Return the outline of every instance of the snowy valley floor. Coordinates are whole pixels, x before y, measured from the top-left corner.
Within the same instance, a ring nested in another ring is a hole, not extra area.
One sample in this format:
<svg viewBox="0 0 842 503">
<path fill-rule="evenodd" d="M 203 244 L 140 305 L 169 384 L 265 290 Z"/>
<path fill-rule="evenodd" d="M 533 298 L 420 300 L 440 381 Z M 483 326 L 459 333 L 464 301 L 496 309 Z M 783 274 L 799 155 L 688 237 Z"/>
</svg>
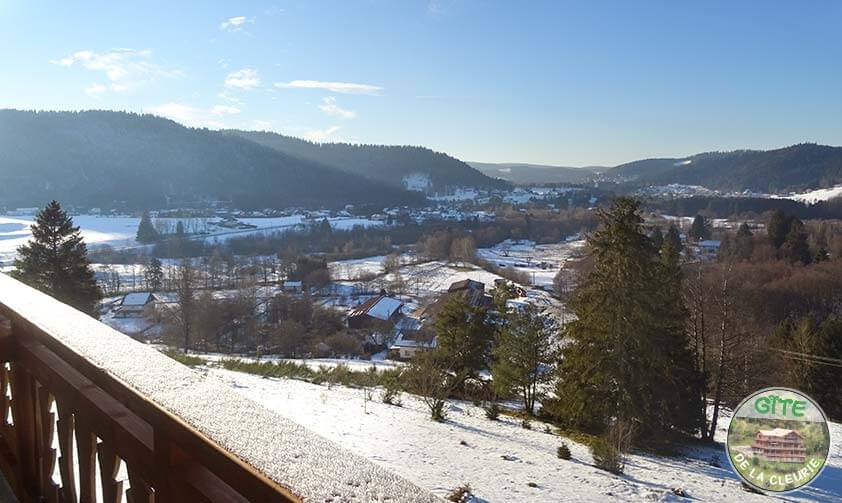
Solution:
<svg viewBox="0 0 842 503">
<path fill-rule="evenodd" d="M 769 501 L 774 498 L 744 492 L 731 471 L 722 447 L 692 449 L 685 456 L 668 458 L 636 454 L 629 456 L 625 473 L 618 477 L 594 468 L 587 447 L 545 432 L 543 423 L 533 421 L 531 430 L 522 429 L 519 420 L 504 416 L 497 422 L 486 419 L 483 409 L 464 403 L 452 403 L 446 423 L 431 422 L 422 402 L 403 393 L 403 408 L 381 403 L 379 391 L 374 391 L 372 401 L 364 403 L 362 390 L 338 386 L 328 387 L 295 380 L 266 378 L 214 368 L 201 368 L 211 378 L 221 380 L 249 398 L 372 461 L 382 465 L 440 496 L 445 496 L 457 486 L 468 483 L 481 501 L 498 502 L 518 501 L 531 502 L 638 500 L 657 501 L 689 501 L 672 493 L 673 488 L 682 488 L 691 499 L 699 501 Z M 842 501 L 842 425 L 832 424 L 831 457 L 823 474 L 811 488 L 778 499 L 785 501 Z M 566 461 L 556 458 L 556 449 L 563 440 L 570 446 L 573 459 Z M 718 433 L 719 441 L 724 439 L 727 418 Z"/>
</svg>

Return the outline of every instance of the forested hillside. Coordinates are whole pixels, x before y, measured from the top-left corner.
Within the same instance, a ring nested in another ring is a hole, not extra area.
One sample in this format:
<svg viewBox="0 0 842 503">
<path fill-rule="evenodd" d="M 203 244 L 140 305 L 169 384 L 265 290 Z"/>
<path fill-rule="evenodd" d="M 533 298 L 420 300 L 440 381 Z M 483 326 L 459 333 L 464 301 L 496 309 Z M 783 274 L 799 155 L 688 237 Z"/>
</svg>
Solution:
<svg viewBox="0 0 842 503">
<path fill-rule="evenodd" d="M 768 151 L 754 151 L 744 150 L 731 152 L 699 154 L 685 158 L 648 159 L 620 165 L 606 172 L 606 176 L 618 178 L 635 183 L 659 185 L 673 183 L 700 185 L 713 189 L 732 191 L 750 190 L 759 192 L 780 193 L 827 187 L 842 183 L 842 147 L 836 147 L 812 144 L 801 144 Z"/>
<path fill-rule="evenodd" d="M 338 207 L 350 203 L 366 203 L 386 205 L 420 203 L 423 199 L 420 195 L 362 178 L 310 160 L 301 159 L 232 135 L 208 130 L 187 128 L 169 120 L 153 116 L 106 111 L 66 112 L 38 112 L 0 109 L 0 207 L 39 206 L 52 199 L 57 199 L 68 205 L 132 208 L 156 208 L 190 204 L 210 200 L 222 200 L 241 208 L 308 206 Z"/>
<path fill-rule="evenodd" d="M 446 154 L 433 151 L 427 148 L 412 146 L 362 145 L 342 143 L 316 143 L 275 133 L 231 130 L 230 134 L 242 137 L 291 155 L 325 164 L 351 173 L 399 187 L 404 187 L 404 178 L 409 177 L 418 178 L 414 175 L 427 175 L 433 186 L 428 188 L 428 192 L 444 192 L 449 188 L 464 187 L 487 188 L 504 188 L 508 183 L 490 178 L 467 164 Z"/>
</svg>

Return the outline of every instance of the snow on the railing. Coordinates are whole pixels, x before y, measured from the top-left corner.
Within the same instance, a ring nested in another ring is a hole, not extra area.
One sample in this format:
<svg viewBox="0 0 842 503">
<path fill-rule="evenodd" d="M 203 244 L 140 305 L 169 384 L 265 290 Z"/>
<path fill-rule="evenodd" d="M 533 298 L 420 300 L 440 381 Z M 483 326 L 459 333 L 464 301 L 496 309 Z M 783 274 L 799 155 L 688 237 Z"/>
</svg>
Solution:
<svg viewBox="0 0 842 503">
<path fill-rule="evenodd" d="M 364 459 L 319 436 L 297 423 L 273 413 L 215 380 L 204 377 L 155 350 L 124 335 L 56 300 L 0 273 L 0 304 L 23 317 L 66 346 L 202 432 L 228 450 L 307 501 L 331 502 L 360 501 L 431 502 L 439 499 L 395 474 Z"/>
</svg>

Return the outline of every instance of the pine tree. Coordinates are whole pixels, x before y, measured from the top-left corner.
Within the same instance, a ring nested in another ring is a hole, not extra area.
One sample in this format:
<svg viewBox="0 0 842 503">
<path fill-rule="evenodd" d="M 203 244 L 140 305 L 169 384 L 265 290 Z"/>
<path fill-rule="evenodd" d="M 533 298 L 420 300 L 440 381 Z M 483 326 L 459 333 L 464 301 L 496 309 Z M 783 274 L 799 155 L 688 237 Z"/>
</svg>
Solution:
<svg viewBox="0 0 842 503">
<path fill-rule="evenodd" d="M 184 238 L 186 233 L 185 234 L 185 230 L 183 222 L 179 220 L 177 223 L 176 228 L 176 237 L 179 238 Z"/>
<path fill-rule="evenodd" d="M 711 236 L 711 227 L 709 221 L 704 216 L 697 214 L 693 222 L 690 230 L 688 234 L 692 239 L 701 240 L 709 239 Z"/>
<path fill-rule="evenodd" d="M 783 246 L 781 248 L 790 261 L 795 262 L 800 262 L 804 264 L 810 264 L 812 257 L 808 242 L 808 235 L 801 220 L 792 217 L 790 224 Z"/>
<path fill-rule="evenodd" d="M 505 318 L 504 326 L 501 328 L 493 354 L 495 360 L 491 367 L 494 385 L 499 395 L 506 396 L 513 391 L 522 398 L 524 410 L 530 414 L 534 413 L 535 402 L 539 395 L 539 385 L 550 381 L 552 377 L 551 366 L 555 358 L 554 343 L 556 328 L 549 318 L 541 315 L 533 305 L 528 305 L 526 308 L 508 313 Z"/>
<path fill-rule="evenodd" d="M 747 223 L 743 222 L 739 227 L 736 236 L 735 245 L 736 256 L 741 260 L 746 260 L 750 259 L 753 253 L 754 246 L 753 241 L 753 234 Z"/>
<path fill-rule="evenodd" d="M 163 280 L 163 271 L 161 262 L 157 257 L 153 257 L 146 266 L 144 273 L 148 287 L 152 292 L 156 292 L 161 289 Z"/>
<path fill-rule="evenodd" d="M 152 224 L 148 211 L 144 211 L 138 226 L 136 238 L 137 241 L 144 244 L 152 243 L 159 240 L 160 236 L 158 232 Z"/>
<path fill-rule="evenodd" d="M 87 257 L 87 250 L 78 226 L 74 226 L 72 220 L 56 201 L 52 201 L 42 210 L 38 212 L 35 224 L 31 226 L 33 239 L 28 243 L 18 248 L 12 276 L 92 316 L 98 316 L 98 303 L 102 295 Z"/>
<path fill-rule="evenodd" d="M 678 229 L 675 225 L 670 225 L 670 226 L 663 240 L 670 243 L 671 247 L 679 253 L 683 250 L 683 245 L 681 241 L 680 233 Z"/>
<path fill-rule="evenodd" d="M 555 401 L 551 405 L 555 416 L 575 426 L 602 432 L 613 422 L 635 422 L 641 440 L 651 442 L 665 441 L 674 430 L 693 433 L 700 427 L 700 380 L 695 368 L 684 329 L 687 315 L 681 300 L 678 255 L 669 244 L 663 259 L 643 231 L 638 201 L 619 197 L 610 209 L 600 211 L 601 228 L 588 239 L 588 247 L 594 261 L 593 269 L 575 293 L 572 305 L 577 319 L 566 326 L 565 335 L 570 342 L 563 350 Z"/>
<path fill-rule="evenodd" d="M 470 376 L 475 375 L 486 366 L 491 343 L 493 330 L 487 325 L 487 308 L 480 306 L 472 306 L 463 295 L 453 294 L 446 302 L 436 318 L 434 327 L 437 335 L 437 343 L 440 351 L 448 361 L 453 362 L 453 370 L 461 375 Z"/>
<path fill-rule="evenodd" d="M 786 240 L 787 235 L 789 231 L 792 219 L 779 209 L 775 209 L 772 213 L 769 221 L 767 225 L 767 231 L 769 239 L 776 248 L 780 248 Z"/>
</svg>

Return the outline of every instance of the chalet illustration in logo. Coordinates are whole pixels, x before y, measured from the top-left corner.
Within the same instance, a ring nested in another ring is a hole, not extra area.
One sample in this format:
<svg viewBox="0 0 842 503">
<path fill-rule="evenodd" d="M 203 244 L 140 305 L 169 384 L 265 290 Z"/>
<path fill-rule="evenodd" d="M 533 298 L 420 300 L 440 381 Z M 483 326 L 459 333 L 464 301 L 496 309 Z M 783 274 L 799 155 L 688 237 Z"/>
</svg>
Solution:
<svg viewBox="0 0 842 503">
<path fill-rule="evenodd" d="M 776 428 L 769 430 L 760 430 L 756 432 L 754 440 L 751 445 L 752 455 L 763 460 L 782 463 L 793 463 L 800 464 L 806 462 L 806 450 L 804 446 L 804 439 L 802 434 L 795 430 L 780 428 Z"/>
</svg>

